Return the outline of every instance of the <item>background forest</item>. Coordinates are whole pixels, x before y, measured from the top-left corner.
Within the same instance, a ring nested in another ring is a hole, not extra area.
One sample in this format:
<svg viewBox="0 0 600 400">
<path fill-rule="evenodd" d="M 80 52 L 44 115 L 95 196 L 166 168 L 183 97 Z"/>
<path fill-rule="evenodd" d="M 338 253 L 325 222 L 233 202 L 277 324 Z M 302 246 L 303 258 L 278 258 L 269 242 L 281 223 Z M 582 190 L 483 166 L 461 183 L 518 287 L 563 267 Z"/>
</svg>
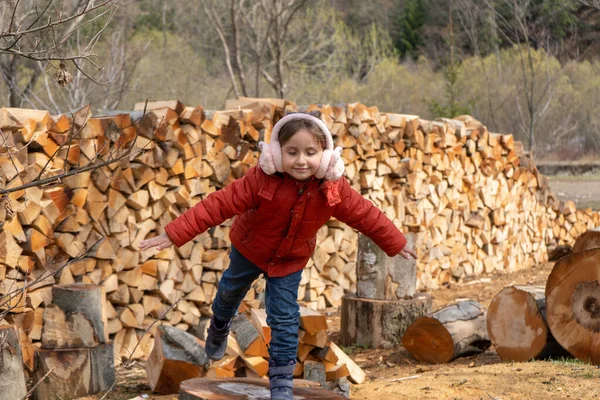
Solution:
<svg viewBox="0 0 600 400">
<path fill-rule="evenodd" d="M 316 103 L 342 104 L 355 101 L 378 106 L 381 111 L 420 115 L 425 119 L 471 114 L 495 132 L 514 133 L 540 159 L 591 159 L 600 147 L 600 1 L 596 0 L 153 0 L 108 0 L 110 8 L 93 9 L 56 47 L 58 57 L 36 57 L 35 48 L 55 32 L 34 40 L 24 38 L 18 43 L 6 33 L 13 26 L 34 27 L 43 11 L 54 16 L 94 4 L 91 0 L 6 0 L 0 8 L 0 94 L 3 106 L 46 109 L 58 115 L 91 103 L 96 115 L 108 110 L 129 110 L 139 101 L 177 99 L 188 105 L 202 104 L 206 109 L 223 109 L 225 100 L 238 96 L 287 98 L 301 105 Z M 14 52 L 28 45 L 32 53 Z M 85 55 L 78 59 L 68 60 L 68 54 Z"/>
</svg>

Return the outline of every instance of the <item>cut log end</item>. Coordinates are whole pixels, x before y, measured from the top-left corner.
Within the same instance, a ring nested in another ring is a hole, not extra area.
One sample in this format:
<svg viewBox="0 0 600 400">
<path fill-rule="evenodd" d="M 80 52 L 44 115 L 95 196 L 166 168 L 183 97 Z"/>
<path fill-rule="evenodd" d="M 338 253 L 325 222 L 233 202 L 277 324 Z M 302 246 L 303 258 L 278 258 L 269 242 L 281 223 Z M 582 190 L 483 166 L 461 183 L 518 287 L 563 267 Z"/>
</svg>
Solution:
<svg viewBox="0 0 600 400">
<path fill-rule="evenodd" d="M 564 258 L 556 263 L 550 275 L 546 286 L 547 306 L 547 318 L 549 327 L 557 341 L 574 356 L 583 361 L 600 365 L 600 248 L 580 252 Z"/>
<path fill-rule="evenodd" d="M 221 379 L 217 378 L 199 378 L 187 380 L 181 383 L 179 395 L 179 400 L 229 400 L 236 399 L 240 400 L 259 399 L 270 399 L 269 383 L 268 380 L 262 379 L 244 378 L 232 379 L 225 378 Z M 345 397 L 320 388 L 294 387 L 294 398 L 299 399 L 332 400 L 341 400 Z"/>
<path fill-rule="evenodd" d="M 547 345 L 548 330 L 547 325 L 539 307 L 534 294 L 527 290 L 523 290 L 515 287 L 507 287 L 497 294 L 490 304 L 487 315 L 487 327 L 489 335 L 495 349 L 502 360 L 521 361 L 527 361 L 539 356 Z M 540 301 L 544 301 L 543 289 L 539 286 Z"/>
<path fill-rule="evenodd" d="M 417 360 L 432 363 L 445 363 L 452 360 L 454 351 L 454 345 L 451 335 L 441 322 L 433 318 L 427 317 L 421 317 L 412 325 L 406 331 L 402 339 L 402 344 Z"/>
<path fill-rule="evenodd" d="M 578 323 L 589 331 L 595 334 L 600 333 L 600 285 L 597 280 L 579 283 L 572 296 L 573 306 L 573 316 Z"/>
</svg>

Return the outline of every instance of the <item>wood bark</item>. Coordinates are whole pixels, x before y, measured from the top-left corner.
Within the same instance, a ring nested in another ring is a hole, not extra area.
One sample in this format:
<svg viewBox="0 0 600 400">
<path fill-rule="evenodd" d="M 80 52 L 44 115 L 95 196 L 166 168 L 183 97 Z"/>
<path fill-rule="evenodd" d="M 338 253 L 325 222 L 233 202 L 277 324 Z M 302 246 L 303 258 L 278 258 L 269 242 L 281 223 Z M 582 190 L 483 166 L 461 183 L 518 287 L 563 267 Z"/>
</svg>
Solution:
<svg viewBox="0 0 600 400">
<path fill-rule="evenodd" d="M 446 307 L 431 314 L 417 319 L 407 330 L 402 339 L 402 344 L 417 360 L 432 363 L 446 363 L 458 357 L 479 353 L 484 351 L 491 345 L 486 328 L 486 315 L 481 304 L 470 300 Z"/>
<path fill-rule="evenodd" d="M 432 303 L 430 295 L 425 293 L 418 293 L 414 298 L 403 300 L 379 300 L 359 298 L 352 294 L 345 295 L 342 302 L 341 319 L 340 344 L 366 346 L 373 348 L 392 348 L 400 343 L 405 332 L 414 321 L 430 312 Z"/>
<path fill-rule="evenodd" d="M 66 314 L 80 313 L 90 322 L 97 341 L 100 343 L 108 343 L 107 322 L 107 318 L 104 309 L 104 305 L 106 298 L 102 288 L 98 285 L 84 284 L 72 284 L 70 285 L 57 285 L 52 288 L 52 303 L 57 306 Z"/>
<path fill-rule="evenodd" d="M 543 286 L 511 286 L 503 289 L 493 298 L 487 312 L 487 328 L 490 339 L 501 359 L 505 361 L 526 361 L 536 358 L 541 358 L 568 356 L 567 352 L 556 342 L 549 329 L 546 320 L 546 301 Z"/>
<path fill-rule="evenodd" d="M 36 351 L 36 367 L 34 373 L 34 382 L 40 382 L 33 394 L 34 400 L 53 400 L 57 398 L 76 398 L 88 396 L 99 392 L 108 390 L 113 384 L 115 380 L 115 373 L 112 344 L 102 344 L 95 347 L 89 348 L 53 350 L 40 349 Z M 52 370 L 46 379 L 41 380 L 43 376 Z"/>
<path fill-rule="evenodd" d="M 595 248 L 573 254 L 558 261 L 555 265 L 548 279 L 546 286 L 547 318 L 550 329 L 557 342 L 578 359 L 600 366 L 600 249 Z"/>
<path fill-rule="evenodd" d="M 179 393 L 179 400 L 235 400 L 270 399 L 269 381 L 264 379 L 239 378 L 234 380 L 228 379 L 206 378 L 200 378 L 187 380 L 181 383 L 181 387 Z M 297 398 L 321 400 L 341 400 L 345 399 L 343 396 L 333 393 L 321 388 L 299 387 L 294 387 L 294 396 Z"/>
<path fill-rule="evenodd" d="M 8 400 L 21 399 L 26 395 L 27 391 L 23 366 L 23 359 L 19 337 L 20 335 L 18 327 L 14 325 L 7 325 L 5 326 L 0 326 L 0 400 Z"/>
<path fill-rule="evenodd" d="M 249 320 L 245 314 L 240 314 L 232 323 L 231 330 L 235 335 L 236 339 L 242 350 L 244 355 L 247 356 L 269 357 L 268 349 L 262 337 L 257 329 Z"/>
<path fill-rule="evenodd" d="M 208 368 L 209 360 L 204 350 L 204 343 L 188 333 L 176 328 L 161 324 L 156 333 L 154 347 L 146 364 L 149 384 L 153 391 L 162 394 L 174 394 L 178 392 L 180 383 L 185 380 L 204 376 Z"/>
<path fill-rule="evenodd" d="M 416 260 L 407 260 L 399 256 L 391 258 L 370 239 L 363 235 L 359 235 L 358 245 L 357 266 L 357 297 L 361 298 L 385 300 L 397 300 L 414 297 L 416 289 Z M 407 246 L 414 248 L 414 235 L 410 234 L 406 234 L 407 242 Z"/>
<path fill-rule="evenodd" d="M 576 253 L 595 248 L 600 248 L 600 231 L 594 230 L 588 230 L 577 238 L 573 246 L 573 253 Z"/>
</svg>

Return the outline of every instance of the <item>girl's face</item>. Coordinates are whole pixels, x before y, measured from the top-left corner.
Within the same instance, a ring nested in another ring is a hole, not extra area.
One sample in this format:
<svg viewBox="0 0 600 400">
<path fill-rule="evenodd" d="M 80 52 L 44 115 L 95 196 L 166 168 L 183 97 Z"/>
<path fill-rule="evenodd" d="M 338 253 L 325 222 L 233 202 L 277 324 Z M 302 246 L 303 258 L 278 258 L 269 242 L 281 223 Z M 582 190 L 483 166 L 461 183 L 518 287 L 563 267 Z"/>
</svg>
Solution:
<svg viewBox="0 0 600 400">
<path fill-rule="evenodd" d="M 323 150 L 320 145 L 315 136 L 305 129 L 301 129 L 294 134 L 282 147 L 282 161 L 284 171 L 297 180 L 302 181 L 308 180 L 317 172 L 322 158 Z"/>
</svg>

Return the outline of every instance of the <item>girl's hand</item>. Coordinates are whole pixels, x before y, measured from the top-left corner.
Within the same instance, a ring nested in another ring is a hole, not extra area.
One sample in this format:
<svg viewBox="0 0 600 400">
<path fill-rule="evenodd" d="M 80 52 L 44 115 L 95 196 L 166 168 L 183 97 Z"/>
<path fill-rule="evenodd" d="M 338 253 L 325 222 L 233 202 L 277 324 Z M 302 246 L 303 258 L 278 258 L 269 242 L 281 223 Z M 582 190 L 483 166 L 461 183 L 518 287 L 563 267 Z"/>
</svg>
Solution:
<svg viewBox="0 0 600 400">
<path fill-rule="evenodd" d="M 166 234 L 162 234 L 160 235 L 140 242 L 140 248 L 142 251 L 154 246 L 156 246 L 156 250 L 161 250 L 170 246 L 173 244 L 172 242 Z"/>
<path fill-rule="evenodd" d="M 417 258 L 417 253 L 413 249 L 406 247 L 398 254 L 405 259 L 409 260 L 411 258 L 416 260 Z"/>
</svg>

